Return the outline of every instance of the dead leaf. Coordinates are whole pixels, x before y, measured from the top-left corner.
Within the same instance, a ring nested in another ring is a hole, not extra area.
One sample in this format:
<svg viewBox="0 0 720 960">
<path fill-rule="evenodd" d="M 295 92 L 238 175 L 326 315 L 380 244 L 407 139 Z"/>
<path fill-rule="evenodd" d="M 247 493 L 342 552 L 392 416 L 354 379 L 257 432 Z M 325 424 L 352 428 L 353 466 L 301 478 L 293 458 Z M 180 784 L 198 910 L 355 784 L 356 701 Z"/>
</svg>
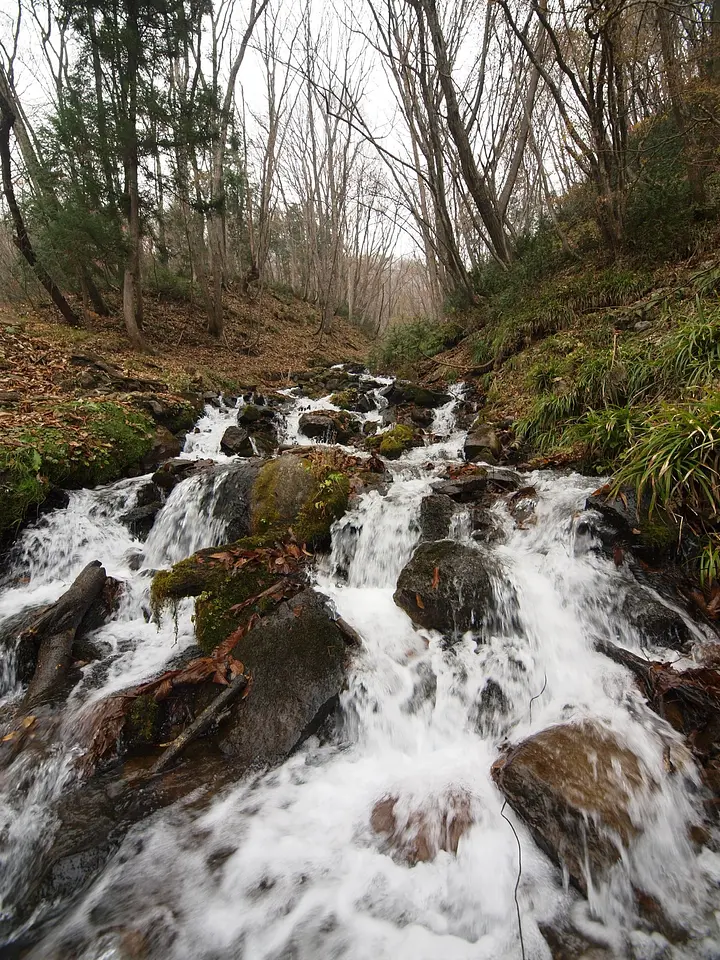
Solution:
<svg viewBox="0 0 720 960">
<path fill-rule="evenodd" d="M 423 609 L 425 608 L 425 605 L 421 597 L 417 592 L 415 597 L 418 608 Z"/>
<path fill-rule="evenodd" d="M 439 567 L 436 566 L 434 569 L 433 577 L 431 586 L 433 590 L 437 590 L 440 582 L 440 578 Z"/>
</svg>

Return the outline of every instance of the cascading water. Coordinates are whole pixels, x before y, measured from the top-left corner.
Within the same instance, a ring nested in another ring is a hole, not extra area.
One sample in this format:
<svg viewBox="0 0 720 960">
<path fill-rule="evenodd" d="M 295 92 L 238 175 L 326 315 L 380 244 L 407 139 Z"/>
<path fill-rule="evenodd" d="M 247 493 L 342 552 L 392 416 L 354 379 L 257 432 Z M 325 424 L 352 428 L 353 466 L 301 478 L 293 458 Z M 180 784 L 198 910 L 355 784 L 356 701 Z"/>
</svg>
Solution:
<svg viewBox="0 0 720 960">
<path fill-rule="evenodd" d="M 537 499 L 534 523 L 517 525 L 502 503 L 492 508 L 501 535 L 493 545 L 473 545 L 468 513 L 456 514 L 450 536 L 493 555 L 494 589 L 504 615 L 448 644 L 438 633 L 417 629 L 392 599 L 397 580 L 420 538 L 419 508 L 434 479 L 459 453 L 463 441 L 452 416 L 462 388 L 432 421 L 436 442 L 409 452 L 396 462 L 387 494 L 366 493 L 334 528 L 331 554 L 317 566 L 316 585 L 361 637 L 332 733 L 311 737 L 279 769 L 241 781 L 201 810 L 179 804 L 133 827 L 117 853 L 63 918 L 30 953 L 33 958 L 77 957 L 86 960 L 140 956 L 190 958 L 396 960 L 509 960 L 552 956 L 540 929 L 567 913 L 588 939 L 608 951 L 587 956 L 627 956 L 639 960 L 719 957 L 720 937 L 712 912 L 720 880 L 720 859 L 706 847 L 699 857 L 685 837 L 699 815 L 698 777 L 676 734 L 646 707 L 629 673 L 594 650 L 596 640 L 613 639 L 640 650 L 647 640 L 618 619 L 622 598 L 636 586 L 630 575 L 599 555 L 578 528 L 578 516 L 597 481 L 540 472 L 527 477 Z M 193 636 L 189 607 L 181 608 L 177 628 L 148 623 L 148 570 L 223 538 L 208 522 L 223 475 L 187 479 L 172 492 L 144 547 L 117 520 L 142 480 L 124 481 L 105 490 L 73 493 L 68 509 L 52 513 L 22 535 L 17 571 L 31 579 L 0 596 L 0 617 L 56 598 L 89 559 L 100 558 L 110 573 L 129 585 L 116 618 L 95 637 L 110 648 L 106 658 L 87 671 L 69 706 L 148 677 Z M 506 806 L 489 773 L 505 741 L 513 743 L 560 722 L 596 720 L 630 747 L 648 771 L 651 788 L 637 792 L 634 815 L 645 827 L 643 835 L 622 857 L 606 881 L 581 898 L 535 844 L 527 827 Z M 16 893 L 43 841 L 38 824 L 49 819 L 71 771 L 67 754 L 28 771 L 11 768 L 2 806 L 3 910 L 11 921 Z M 456 849 L 411 866 L 382 847 L 372 827 L 373 810 L 387 797 L 415 817 L 459 809 L 469 824 Z M 671 945 L 662 935 L 637 929 L 632 888 L 652 896 L 666 917 L 689 930 L 687 942 Z M 233 412 L 210 411 L 186 444 L 186 456 L 219 458 L 216 445 Z M 11 797 L 22 777 L 30 780 L 29 807 L 20 809 Z M 286 420 L 285 441 L 296 441 L 300 409 L 296 406 Z M 133 573 L 127 558 L 142 549 L 145 566 Z M 679 759 L 668 773 L 668 751 Z"/>
</svg>

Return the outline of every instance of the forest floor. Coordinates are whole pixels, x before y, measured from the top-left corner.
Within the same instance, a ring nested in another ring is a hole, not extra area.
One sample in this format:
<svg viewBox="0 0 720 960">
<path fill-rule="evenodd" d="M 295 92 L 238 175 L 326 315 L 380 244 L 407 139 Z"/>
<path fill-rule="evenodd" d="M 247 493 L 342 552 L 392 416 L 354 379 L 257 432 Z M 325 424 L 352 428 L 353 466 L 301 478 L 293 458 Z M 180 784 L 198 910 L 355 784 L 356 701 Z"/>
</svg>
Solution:
<svg viewBox="0 0 720 960">
<path fill-rule="evenodd" d="M 54 486 L 73 487 L 113 481 L 144 461 L 157 437 L 157 422 L 174 432 L 187 430 L 198 417 L 204 393 L 235 395 L 257 387 L 277 389 L 284 385 L 290 372 L 364 358 L 368 345 L 360 329 L 337 317 L 330 332 L 319 336 L 319 314 L 312 306 L 289 295 L 266 293 L 259 297 L 243 298 L 229 294 L 225 300 L 226 330 L 218 342 L 206 333 L 204 311 L 189 302 L 145 297 L 145 330 L 149 351 L 144 354 L 129 349 L 117 303 L 111 317 L 90 316 L 85 329 L 73 329 L 60 322 L 51 304 L 0 304 L 0 540 L 12 535 L 24 517 L 45 499 Z M 153 412 L 162 407 L 161 419 Z"/>
</svg>

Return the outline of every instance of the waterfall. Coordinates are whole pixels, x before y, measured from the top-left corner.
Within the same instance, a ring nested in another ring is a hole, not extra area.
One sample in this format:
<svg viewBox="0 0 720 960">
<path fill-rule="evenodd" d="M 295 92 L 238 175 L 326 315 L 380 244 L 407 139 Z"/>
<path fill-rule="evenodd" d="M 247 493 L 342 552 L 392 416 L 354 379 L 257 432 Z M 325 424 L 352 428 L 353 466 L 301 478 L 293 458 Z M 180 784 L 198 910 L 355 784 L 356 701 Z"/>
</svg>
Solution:
<svg viewBox="0 0 720 960">
<path fill-rule="evenodd" d="M 647 707 L 629 672 L 595 651 L 597 640 L 622 638 L 625 646 L 642 649 L 647 638 L 617 618 L 620 600 L 637 587 L 629 572 L 605 559 L 578 530 L 597 479 L 539 471 L 524 478 L 538 499 L 533 524 L 517 524 L 502 501 L 491 508 L 500 536 L 491 544 L 473 544 L 468 510 L 457 512 L 448 536 L 491 556 L 494 593 L 504 614 L 448 643 L 438 632 L 417 628 L 393 599 L 398 577 L 420 541 L 419 505 L 440 472 L 459 457 L 464 435 L 454 420 L 462 386 L 456 386 L 449 403 L 435 412 L 432 443 L 398 459 L 386 493 L 364 493 L 334 528 L 330 553 L 315 567 L 315 586 L 361 637 L 332 732 L 311 736 L 278 769 L 242 779 L 200 807 L 180 803 L 133 826 L 119 849 L 57 924 L 51 924 L 29 957 L 125 958 L 138 943 L 146 956 L 176 960 L 236 957 L 251 960 L 376 960 L 508 960 L 552 957 L 541 931 L 557 917 L 570 915 L 603 957 L 707 958 L 720 956 L 720 936 L 711 914 L 720 879 L 720 858 L 707 846 L 699 856 L 687 837 L 703 802 L 697 773 L 679 736 Z M 102 662 L 86 668 L 68 709 L 150 676 L 193 639 L 190 603 L 181 606 L 176 624 L 149 621 L 149 572 L 222 540 L 223 525 L 212 520 L 212 507 L 225 479 L 223 471 L 192 476 L 172 490 L 144 546 L 118 520 L 146 477 L 72 494 L 68 509 L 55 511 L 24 532 L 18 545 L 15 575 L 25 578 L 0 593 L 0 620 L 58 597 L 88 560 L 97 558 L 126 585 L 118 613 L 95 637 L 108 649 Z M 506 806 L 490 772 L 503 747 L 558 724 L 596 721 L 635 753 L 648 772 L 650 785 L 632 800 L 644 835 L 621 856 L 606 880 L 581 897 L 536 843 L 528 826 Z M 0 919 L 18 926 L 15 909 L 33 863 L 52 833 L 54 810 L 72 773 L 69 753 L 11 770 L 0 784 L 1 861 L 5 868 Z M 456 850 L 410 866 L 379 845 L 371 824 L 374 809 L 389 798 L 411 817 L 459 808 L 470 823 Z M 236 411 L 209 409 L 187 441 L 184 456 L 219 459 L 219 439 Z M 636 890 L 645 891 L 669 922 L 688 926 L 693 937 L 680 945 L 638 928 L 634 902 Z M 330 401 L 293 401 L 289 392 L 284 441 L 297 442 L 302 408 L 330 409 Z M 139 551 L 145 556 L 139 570 L 129 560 Z M 12 799 L 22 783 L 27 802 Z M 670 754 L 677 770 L 667 773 Z"/>
</svg>

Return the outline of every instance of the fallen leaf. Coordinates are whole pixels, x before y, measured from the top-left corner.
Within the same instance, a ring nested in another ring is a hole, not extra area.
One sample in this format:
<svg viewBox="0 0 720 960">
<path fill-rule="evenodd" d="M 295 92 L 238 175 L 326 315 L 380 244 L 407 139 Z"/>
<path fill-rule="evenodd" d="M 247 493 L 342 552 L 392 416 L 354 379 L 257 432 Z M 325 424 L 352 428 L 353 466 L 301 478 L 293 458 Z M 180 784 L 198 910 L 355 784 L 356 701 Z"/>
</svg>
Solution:
<svg viewBox="0 0 720 960">
<path fill-rule="evenodd" d="M 437 590 L 440 582 L 440 578 L 439 567 L 435 566 L 434 570 L 432 582 L 432 589 Z"/>
<path fill-rule="evenodd" d="M 425 608 L 425 605 L 421 597 L 417 592 L 415 597 L 418 608 L 423 609 Z"/>
</svg>

